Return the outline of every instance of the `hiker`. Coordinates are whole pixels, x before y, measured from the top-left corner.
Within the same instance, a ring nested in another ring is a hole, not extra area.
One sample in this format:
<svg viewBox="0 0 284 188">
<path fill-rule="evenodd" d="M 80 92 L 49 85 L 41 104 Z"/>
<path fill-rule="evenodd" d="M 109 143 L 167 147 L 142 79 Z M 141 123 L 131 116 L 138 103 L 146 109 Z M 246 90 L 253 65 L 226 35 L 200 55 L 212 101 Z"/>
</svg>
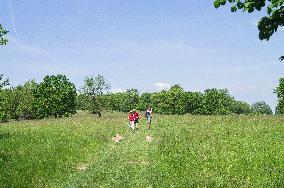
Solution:
<svg viewBox="0 0 284 188">
<path fill-rule="evenodd" d="M 136 109 L 134 111 L 134 120 L 135 128 L 138 129 L 139 127 L 139 115 Z"/>
<path fill-rule="evenodd" d="M 148 107 L 148 108 L 145 113 L 145 115 L 147 122 L 147 127 L 149 131 L 151 127 L 152 111 L 153 113 L 153 111 L 151 107 Z"/>
<path fill-rule="evenodd" d="M 129 125 L 132 130 L 135 130 L 135 120 L 133 111 L 131 110 L 128 115 Z"/>
</svg>

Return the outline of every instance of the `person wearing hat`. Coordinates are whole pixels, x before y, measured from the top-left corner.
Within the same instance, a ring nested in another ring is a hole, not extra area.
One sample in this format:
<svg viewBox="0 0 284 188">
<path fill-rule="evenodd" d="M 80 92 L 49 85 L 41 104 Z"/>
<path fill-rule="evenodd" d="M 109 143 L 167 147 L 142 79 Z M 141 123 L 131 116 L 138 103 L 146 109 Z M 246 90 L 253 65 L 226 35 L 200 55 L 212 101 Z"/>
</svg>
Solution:
<svg viewBox="0 0 284 188">
<path fill-rule="evenodd" d="M 132 130 L 135 130 L 135 120 L 133 111 L 131 110 L 128 115 L 129 125 Z"/>
</svg>

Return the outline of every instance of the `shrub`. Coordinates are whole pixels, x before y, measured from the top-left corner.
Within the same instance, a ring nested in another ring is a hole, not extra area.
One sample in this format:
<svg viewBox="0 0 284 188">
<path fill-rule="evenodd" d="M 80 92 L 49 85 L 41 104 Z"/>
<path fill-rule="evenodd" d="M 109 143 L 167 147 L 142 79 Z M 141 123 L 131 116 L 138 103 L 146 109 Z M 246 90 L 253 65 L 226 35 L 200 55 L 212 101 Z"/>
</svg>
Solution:
<svg viewBox="0 0 284 188">
<path fill-rule="evenodd" d="M 123 93 L 111 93 L 104 95 L 102 100 L 104 101 L 103 107 L 107 110 L 118 111 L 123 111 L 123 104 L 124 96 L 127 94 Z"/>
<path fill-rule="evenodd" d="M 9 118 L 19 120 L 20 118 L 25 119 L 31 119 L 33 116 L 33 106 L 34 98 L 32 94 L 32 92 L 33 92 L 29 86 L 30 83 L 27 83 L 23 86 L 19 85 L 19 86 L 10 88 L 5 90 L 5 95 L 6 105 L 7 111 L 9 115 Z"/>
<path fill-rule="evenodd" d="M 139 110 L 144 111 L 148 108 L 146 107 L 152 106 L 152 104 L 151 93 L 143 93 L 140 97 L 138 107 Z"/>
<path fill-rule="evenodd" d="M 238 101 L 234 100 L 232 104 L 231 111 L 236 114 L 246 114 L 246 115 L 251 113 L 252 112 L 251 107 L 249 104 L 243 101 Z"/>
<path fill-rule="evenodd" d="M 165 92 L 167 93 L 167 100 L 164 102 L 167 102 L 169 104 L 169 108 L 170 114 L 185 114 L 187 111 L 186 106 L 187 108 L 187 94 L 184 90 L 180 85 L 175 85 L 171 87 L 169 91 Z"/>
<path fill-rule="evenodd" d="M 180 85 L 173 85 L 168 91 L 162 90 L 164 91 L 158 92 L 153 94 L 151 100 L 152 98 L 152 103 L 155 108 L 155 112 L 163 114 L 185 114 L 187 111 L 187 105 L 188 95 Z"/>
<path fill-rule="evenodd" d="M 9 92 L 8 89 L 4 89 L 0 90 L 0 122 L 5 122 L 10 118 L 9 109 L 9 104 L 8 95 L 9 97 L 8 92 Z"/>
<path fill-rule="evenodd" d="M 0 74 L 0 122 L 4 122 L 8 120 L 9 119 L 8 104 L 7 95 L 7 91 L 3 89 L 5 86 L 9 85 L 9 80 L 3 78 L 3 74 Z M 1 29 L 1 24 L 0 26 L 0 31 Z"/>
<path fill-rule="evenodd" d="M 84 94 L 79 94 L 76 98 L 76 108 L 77 110 L 81 110 L 85 111 L 89 109 L 90 101 L 89 97 Z"/>
<path fill-rule="evenodd" d="M 165 114 L 171 114 L 171 111 L 169 109 L 171 108 L 169 103 L 166 101 L 168 100 L 167 91 L 163 90 L 164 91 L 153 93 L 151 97 L 151 98 L 154 109 L 156 113 Z"/>
<path fill-rule="evenodd" d="M 212 89 L 208 89 L 204 91 L 204 93 L 202 103 L 202 107 L 199 112 L 200 114 L 209 115 L 223 115 L 228 114 L 232 111 L 230 110 L 233 103 L 233 97 L 231 97 L 227 89 L 218 89 L 214 88 Z"/>
<path fill-rule="evenodd" d="M 257 102 L 252 105 L 251 110 L 252 108 L 252 113 L 255 114 L 261 114 L 272 115 L 273 113 L 269 105 L 264 102 L 265 101 L 259 101 L 261 102 Z"/>
<path fill-rule="evenodd" d="M 129 89 L 124 93 L 122 101 L 123 102 L 121 106 L 121 111 L 125 112 L 129 112 L 131 110 L 138 108 L 139 100 L 139 94 L 137 89 L 132 89 L 134 88 L 130 89 Z"/>
<path fill-rule="evenodd" d="M 199 114 L 201 109 L 202 109 L 203 94 L 200 92 L 187 92 L 187 113 L 195 114 Z"/>
<path fill-rule="evenodd" d="M 34 112 L 34 106 L 33 106 L 35 99 L 33 94 L 35 90 L 36 90 L 38 85 L 37 84 L 34 80 L 33 80 L 25 83 L 22 88 L 22 96 L 23 96 L 19 106 L 19 114 L 20 118 L 28 119 L 32 119 L 35 117 Z"/>
</svg>

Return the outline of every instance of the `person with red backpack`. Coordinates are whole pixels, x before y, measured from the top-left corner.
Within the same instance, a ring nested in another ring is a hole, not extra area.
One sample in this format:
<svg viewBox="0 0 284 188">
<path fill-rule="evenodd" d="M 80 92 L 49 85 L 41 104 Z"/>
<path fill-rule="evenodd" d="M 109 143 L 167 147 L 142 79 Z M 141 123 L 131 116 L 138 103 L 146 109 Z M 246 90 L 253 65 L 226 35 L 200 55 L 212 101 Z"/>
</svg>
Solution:
<svg viewBox="0 0 284 188">
<path fill-rule="evenodd" d="M 136 109 L 135 108 L 134 112 L 133 116 L 134 114 L 134 120 L 135 128 L 138 129 L 139 127 L 139 115 Z"/>
<path fill-rule="evenodd" d="M 129 125 L 130 127 L 134 132 L 135 128 L 135 119 L 133 111 L 131 110 L 128 115 Z"/>
</svg>

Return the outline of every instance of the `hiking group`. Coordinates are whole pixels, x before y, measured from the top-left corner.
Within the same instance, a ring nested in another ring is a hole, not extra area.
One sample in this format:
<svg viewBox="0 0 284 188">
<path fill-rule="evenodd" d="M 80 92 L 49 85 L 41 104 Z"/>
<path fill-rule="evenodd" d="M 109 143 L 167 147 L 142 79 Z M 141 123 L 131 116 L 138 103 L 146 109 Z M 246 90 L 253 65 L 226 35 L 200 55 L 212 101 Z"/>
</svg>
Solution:
<svg viewBox="0 0 284 188">
<path fill-rule="evenodd" d="M 137 111 L 138 110 L 131 110 L 128 115 L 129 125 L 131 129 L 132 131 L 133 129 L 133 131 L 138 129 L 139 127 L 139 119 L 140 117 Z M 145 117 L 147 122 L 147 129 L 150 130 L 151 126 L 152 113 L 153 111 L 151 107 L 148 107 L 145 113 Z"/>
</svg>

